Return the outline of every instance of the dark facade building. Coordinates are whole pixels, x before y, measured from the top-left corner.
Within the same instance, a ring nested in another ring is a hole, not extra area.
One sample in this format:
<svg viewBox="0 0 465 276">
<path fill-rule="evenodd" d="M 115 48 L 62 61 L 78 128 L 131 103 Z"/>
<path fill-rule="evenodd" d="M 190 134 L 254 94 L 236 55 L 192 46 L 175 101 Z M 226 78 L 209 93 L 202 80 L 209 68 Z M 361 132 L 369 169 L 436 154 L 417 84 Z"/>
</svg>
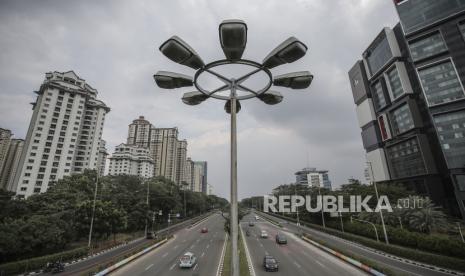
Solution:
<svg viewBox="0 0 465 276">
<path fill-rule="evenodd" d="M 465 78 L 465 0 L 406 0 L 394 2 L 401 22 L 392 29 L 384 28 L 362 55 L 364 60 L 358 61 L 349 72 L 352 90 L 364 146 L 367 152 L 367 160 L 373 170 L 374 180 L 401 183 L 421 194 L 429 196 L 433 201 L 449 210 L 453 215 L 465 217 L 465 94 L 464 90 Z"/>
</svg>

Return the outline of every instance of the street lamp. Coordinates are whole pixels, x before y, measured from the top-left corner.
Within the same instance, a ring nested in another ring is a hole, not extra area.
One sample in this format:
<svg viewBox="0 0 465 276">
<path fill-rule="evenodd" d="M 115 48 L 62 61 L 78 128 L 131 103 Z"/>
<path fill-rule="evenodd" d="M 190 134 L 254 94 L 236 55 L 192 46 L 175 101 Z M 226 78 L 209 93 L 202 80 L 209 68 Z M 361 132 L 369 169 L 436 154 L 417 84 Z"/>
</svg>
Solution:
<svg viewBox="0 0 465 276">
<path fill-rule="evenodd" d="M 173 36 L 161 45 L 160 50 L 166 57 L 175 62 L 192 68 L 196 70 L 192 82 L 190 77 L 172 72 L 160 71 L 154 75 L 155 82 L 161 88 L 170 89 L 183 87 L 194 86 L 197 91 L 188 92 L 183 95 L 182 100 L 186 105 L 197 105 L 209 98 L 213 98 L 226 101 L 224 110 L 230 115 L 231 125 L 231 185 L 230 190 L 231 194 L 230 215 L 231 243 L 231 275 L 239 276 L 238 235 L 237 172 L 237 148 L 236 115 L 241 109 L 240 101 L 253 98 L 257 98 L 269 105 L 277 104 L 283 100 L 283 96 L 278 92 L 269 90 L 273 84 L 293 89 L 304 89 L 310 85 L 313 77 L 309 72 L 298 72 L 279 76 L 273 79 L 270 69 L 286 63 L 294 62 L 304 56 L 307 50 L 307 46 L 296 38 L 292 37 L 286 40 L 268 54 L 262 63 L 241 58 L 247 44 L 247 26 L 243 20 L 224 20 L 219 26 L 219 35 L 220 45 L 227 59 L 218 60 L 205 64 L 193 48 L 177 36 Z M 251 67 L 251 71 L 236 79 L 225 76 L 217 72 L 214 68 L 233 64 Z M 267 77 L 267 82 L 261 89 L 256 90 L 243 85 L 244 81 L 259 72 L 265 73 Z M 199 77 L 205 73 L 212 75 L 220 80 L 224 85 L 212 90 L 206 89 L 199 84 Z M 225 90 L 227 94 L 221 93 Z"/>
<path fill-rule="evenodd" d="M 370 167 L 371 176 L 371 180 L 374 186 L 377 201 L 379 204 L 379 196 L 376 183 L 375 177 L 373 171 L 372 163 L 370 162 L 366 162 Z M 386 244 L 389 244 L 389 241 L 383 215 L 382 208 L 380 211 L 379 209 L 380 217 L 381 221 Z"/>
</svg>

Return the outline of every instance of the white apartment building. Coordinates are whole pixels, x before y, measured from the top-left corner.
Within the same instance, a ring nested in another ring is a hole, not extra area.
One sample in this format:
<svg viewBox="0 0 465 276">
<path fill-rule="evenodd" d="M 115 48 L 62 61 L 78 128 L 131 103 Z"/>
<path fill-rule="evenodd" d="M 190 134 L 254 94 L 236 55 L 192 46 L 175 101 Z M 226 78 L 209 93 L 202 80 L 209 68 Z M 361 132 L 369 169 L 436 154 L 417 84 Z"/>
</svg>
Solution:
<svg viewBox="0 0 465 276">
<path fill-rule="evenodd" d="M 11 140 L 12 134 L 10 130 L 6 129 L 0 128 L 0 179 L 2 176 L 2 171 L 3 165 L 6 160 L 6 158 Z M 4 186 L 2 182 L 0 182 L 0 187 Z"/>
<path fill-rule="evenodd" d="M 202 192 L 206 194 L 207 194 L 207 188 L 208 190 L 207 183 L 207 162 L 203 161 L 194 161 L 193 164 L 192 183 L 193 191 L 198 192 Z"/>
<path fill-rule="evenodd" d="M 73 173 L 80 173 L 87 169 L 99 169 L 98 157 L 105 116 L 111 110 L 104 103 L 96 98 L 98 92 L 72 71 L 62 73 L 58 72 L 46 73 L 44 81 L 39 90 L 35 92 L 38 96 L 33 104 L 33 113 L 28 130 L 23 151 L 21 156 L 19 168 L 14 180 L 18 197 L 26 197 L 36 193 L 45 192 L 49 186 L 49 183 L 62 178 Z"/>
<path fill-rule="evenodd" d="M 296 177 L 296 184 L 300 184 L 307 185 L 310 187 L 318 187 L 325 188 L 330 190 L 332 189 L 331 182 L 329 179 L 328 171 L 326 170 L 318 170 L 315 168 L 305 168 L 295 173 Z"/>
<path fill-rule="evenodd" d="M 175 182 L 177 183 L 181 183 L 185 180 L 187 156 L 187 143 L 186 139 L 181 141 L 177 141 L 177 147 L 176 154 L 177 152 L 176 167 L 176 177 Z"/>
<path fill-rule="evenodd" d="M 193 190 L 193 174 L 194 164 L 190 157 L 189 156 L 186 160 L 186 163 L 184 171 L 185 172 L 184 176 L 184 180 L 188 185 L 188 190 L 194 191 Z"/>
<path fill-rule="evenodd" d="M 20 158 L 24 144 L 24 140 L 20 139 L 11 139 L 12 136 L 11 131 L 0 128 L 0 188 L 10 191 L 16 191 L 16 188 L 14 184 L 14 177 L 17 171 L 19 163 Z"/>
<path fill-rule="evenodd" d="M 120 144 L 115 148 L 115 152 L 113 154 L 109 159 L 110 160 L 109 171 L 108 175 L 133 175 L 142 177 L 147 178 L 153 177 L 154 166 L 154 162 L 150 155 L 149 149 L 141 147 L 130 145 L 124 144 Z"/>
<path fill-rule="evenodd" d="M 105 174 L 106 162 L 108 155 L 109 155 L 107 150 L 106 147 L 106 142 L 105 140 L 101 140 L 100 143 L 100 145 L 98 157 L 99 175 L 102 176 Z"/>
<path fill-rule="evenodd" d="M 139 116 L 139 118 L 134 120 L 133 121 L 129 126 L 127 142 L 128 145 L 135 145 L 146 148 L 150 147 L 150 142 L 151 132 L 154 127 L 153 126 L 149 121 L 145 120 L 144 116 Z"/>
</svg>

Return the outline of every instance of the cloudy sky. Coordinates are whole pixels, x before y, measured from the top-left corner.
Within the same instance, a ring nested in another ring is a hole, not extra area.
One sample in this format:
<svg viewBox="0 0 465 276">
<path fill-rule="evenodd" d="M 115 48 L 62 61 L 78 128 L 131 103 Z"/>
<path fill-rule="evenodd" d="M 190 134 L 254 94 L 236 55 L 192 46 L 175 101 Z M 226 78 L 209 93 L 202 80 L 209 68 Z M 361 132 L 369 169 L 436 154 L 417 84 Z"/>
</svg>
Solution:
<svg viewBox="0 0 465 276">
<path fill-rule="evenodd" d="M 217 195 L 229 197 L 229 119 L 220 101 L 210 100 L 198 106 L 186 106 L 180 101 L 183 91 L 163 91 L 154 85 L 152 75 L 160 69 L 193 75 L 193 70 L 171 62 L 158 51 L 159 45 L 175 33 L 196 49 L 206 63 L 224 57 L 218 41 L 218 24 L 225 19 L 242 19 L 248 24 L 248 44 L 243 57 L 261 62 L 268 52 L 289 36 L 296 36 L 309 47 L 307 55 L 299 61 L 272 69 L 273 74 L 304 70 L 310 70 L 315 77 L 311 87 L 303 91 L 280 90 L 286 97 L 278 106 L 268 106 L 254 99 L 242 103 L 242 109 L 238 116 L 238 159 L 239 197 L 268 193 L 277 185 L 294 181 L 294 172 L 306 166 L 329 170 L 333 187 L 337 187 L 351 177 L 362 178 L 365 159 L 347 73 L 361 53 L 384 26 L 393 26 L 398 20 L 392 2 L 384 0 L 285 0 L 251 0 L 229 1 L 225 0 L 133 1 L 48 1 L 0 0 L 0 127 L 12 130 L 17 138 L 24 138 L 32 113 L 30 102 L 36 100 L 32 91 L 39 88 L 46 72 L 73 70 L 99 91 L 98 97 L 113 109 L 107 116 L 103 137 L 107 142 L 110 152 L 127 138 L 127 124 L 142 114 L 157 127 L 179 127 L 179 138 L 188 140 L 188 155 L 194 159 L 208 161 L 208 180 Z M 238 68 L 228 68 L 223 72 L 236 75 Z M 260 77 L 250 85 L 259 85 Z"/>
</svg>

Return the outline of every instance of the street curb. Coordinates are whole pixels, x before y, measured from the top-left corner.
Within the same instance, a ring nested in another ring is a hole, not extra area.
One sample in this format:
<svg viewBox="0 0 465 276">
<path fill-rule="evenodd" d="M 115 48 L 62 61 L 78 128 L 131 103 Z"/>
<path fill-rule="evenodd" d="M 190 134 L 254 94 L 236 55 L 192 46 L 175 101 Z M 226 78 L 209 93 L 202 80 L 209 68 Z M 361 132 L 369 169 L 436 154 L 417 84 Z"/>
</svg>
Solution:
<svg viewBox="0 0 465 276">
<path fill-rule="evenodd" d="M 257 216 L 258 216 L 263 219 L 274 225 L 278 226 L 278 227 L 282 228 L 284 227 L 280 224 L 270 219 L 257 214 Z"/>
<path fill-rule="evenodd" d="M 225 234 L 225 242 L 224 242 L 221 254 L 220 260 L 217 271 L 216 276 L 221 276 L 223 271 L 224 261 L 224 259 L 226 251 L 226 247 L 228 240 L 229 235 L 226 232 Z"/>
<path fill-rule="evenodd" d="M 241 233 L 242 240 L 244 247 L 247 259 L 249 271 L 250 276 L 254 276 L 256 275 L 255 272 L 252 261 L 249 250 L 248 249 L 245 237 L 243 233 L 243 231 L 242 226 L 241 228 L 239 224 L 239 228 Z"/>
<path fill-rule="evenodd" d="M 319 248 L 331 254 L 348 263 L 366 272 L 376 276 L 386 276 L 386 275 L 362 263 L 354 259 L 344 255 L 341 253 L 324 246 L 302 235 L 302 239 Z"/>
<path fill-rule="evenodd" d="M 199 224 L 205 221 L 211 217 L 211 216 L 215 214 L 216 213 L 213 213 L 206 216 L 206 217 L 201 219 L 193 224 L 190 225 L 186 228 L 189 229 L 196 227 Z"/>
<path fill-rule="evenodd" d="M 106 275 L 115 270 L 127 264 L 133 260 L 145 254 L 154 249 L 167 242 L 169 238 L 165 238 L 165 239 L 141 251 L 117 263 L 95 274 L 97 276 L 101 276 Z"/>
</svg>

